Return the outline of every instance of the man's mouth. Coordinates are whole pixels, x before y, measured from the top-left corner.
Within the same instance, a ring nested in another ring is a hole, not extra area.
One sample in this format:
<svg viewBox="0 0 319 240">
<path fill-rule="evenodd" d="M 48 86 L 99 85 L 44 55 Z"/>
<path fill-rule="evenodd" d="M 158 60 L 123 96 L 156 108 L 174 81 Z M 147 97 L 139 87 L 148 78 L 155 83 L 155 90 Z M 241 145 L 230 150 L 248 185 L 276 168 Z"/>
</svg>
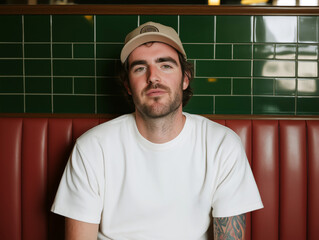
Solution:
<svg viewBox="0 0 319 240">
<path fill-rule="evenodd" d="M 161 89 L 153 89 L 146 92 L 146 94 L 147 96 L 152 97 L 158 96 L 162 95 L 166 93 L 166 91 Z"/>
<path fill-rule="evenodd" d="M 169 91 L 168 87 L 158 84 L 156 85 L 149 85 L 145 90 L 145 94 L 150 97 L 153 97 L 160 96 L 169 92 Z"/>
</svg>

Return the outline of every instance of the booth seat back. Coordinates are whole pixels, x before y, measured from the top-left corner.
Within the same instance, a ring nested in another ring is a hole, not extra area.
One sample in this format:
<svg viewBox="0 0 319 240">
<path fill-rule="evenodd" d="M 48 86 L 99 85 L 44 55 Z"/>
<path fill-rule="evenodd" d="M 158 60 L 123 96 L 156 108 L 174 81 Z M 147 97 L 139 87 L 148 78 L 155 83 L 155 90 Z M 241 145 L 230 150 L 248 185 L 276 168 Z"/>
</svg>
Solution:
<svg viewBox="0 0 319 240">
<path fill-rule="evenodd" d="M 261 194 L 265 208 L 248 214 L 247 225 L 247 240 L 292 240 L 319 240 L 319 120 L 215 120 L 231 128 L 241 137 Z M 0 118 L 0 240 L 59 240 L 64 239 L 64 221 L 62 217 L 50 213 L 50 207 L 52 203 L 67 160 L 76 139 L 83 132 L 109 119 L 91 118 L 64 119 L 58 118 Z"/>
</svg>

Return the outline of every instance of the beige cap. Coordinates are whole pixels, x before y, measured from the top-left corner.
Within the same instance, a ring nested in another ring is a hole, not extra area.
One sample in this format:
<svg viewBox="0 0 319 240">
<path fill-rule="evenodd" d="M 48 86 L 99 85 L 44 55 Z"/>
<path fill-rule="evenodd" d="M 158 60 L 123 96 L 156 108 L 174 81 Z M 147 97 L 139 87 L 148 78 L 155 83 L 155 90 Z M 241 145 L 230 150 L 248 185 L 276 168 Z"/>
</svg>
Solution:
<svg viewBox="0 0 319 240">
<path fill-rule="evenodd" d="M 158 42 L 162 42 L 167 44 L 171 46 L 184 55 L 186 59 L 186 54 L 183 47 L 180 39 L 177 33 L 173 28 L 157 23 L 152 22 L 148 22 L 142 25 L 137 28 L 128 34 L 125 39 L 125 44 L 121 52 L 120 58 L 122 63 L 124 63 L 131 52 L 136 48 L 141 45 L 145 43 L 154 41 Z"/>
</svg>

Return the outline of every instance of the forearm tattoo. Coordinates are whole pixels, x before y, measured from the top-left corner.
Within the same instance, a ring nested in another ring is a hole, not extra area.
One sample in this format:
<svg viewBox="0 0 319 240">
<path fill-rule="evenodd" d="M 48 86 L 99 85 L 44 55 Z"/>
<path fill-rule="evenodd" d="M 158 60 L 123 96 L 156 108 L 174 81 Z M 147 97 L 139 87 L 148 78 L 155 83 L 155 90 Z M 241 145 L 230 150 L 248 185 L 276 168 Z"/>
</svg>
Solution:
<svg viewBox="0 0 319 240">
<path fill-rule="evenodd" d="M 213 219 L 214 229 L 214 240 L 244 240 L 245 238 L 246 217 L 246 216 L 247 215 L 244 214 L 236 216 L 221 218 L 215 218 Z"/>
</svg>

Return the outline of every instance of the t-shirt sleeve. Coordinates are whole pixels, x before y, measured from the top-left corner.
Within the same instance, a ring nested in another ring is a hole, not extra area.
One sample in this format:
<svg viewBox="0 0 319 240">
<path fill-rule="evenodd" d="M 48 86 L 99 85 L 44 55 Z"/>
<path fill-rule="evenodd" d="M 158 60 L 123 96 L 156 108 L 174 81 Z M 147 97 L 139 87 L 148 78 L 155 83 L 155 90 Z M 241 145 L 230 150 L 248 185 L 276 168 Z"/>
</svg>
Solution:
<svg viewBox="0 0 319 240">
<path fill-rule="evenodd" d="M 99 224 L 103 205 L 102 195 L 103 197 L 103 186 L 104 182 L 99 179 L 101 175 L 100 171 L 101 167 L 96 159 L 96 156 L 91 156 L 89 161 L 80 147 L 77 143 L 73 150 L 65 169 L 53 204 L 51 210 L 52 212 L 74 219 L 85 222 Z"/>
<path fill-rule="evenodd" d="M 218 158 L 217 186 L 214 192 L 212 201 L 213 217 L 227 217 L 241 214 L 262 208 L 263 206 L 257 186 L 252 172 L 243 147 L 239 137 L 231 131 L 225 135 L 225 137 L 219 149 Z"/>
</svg>

